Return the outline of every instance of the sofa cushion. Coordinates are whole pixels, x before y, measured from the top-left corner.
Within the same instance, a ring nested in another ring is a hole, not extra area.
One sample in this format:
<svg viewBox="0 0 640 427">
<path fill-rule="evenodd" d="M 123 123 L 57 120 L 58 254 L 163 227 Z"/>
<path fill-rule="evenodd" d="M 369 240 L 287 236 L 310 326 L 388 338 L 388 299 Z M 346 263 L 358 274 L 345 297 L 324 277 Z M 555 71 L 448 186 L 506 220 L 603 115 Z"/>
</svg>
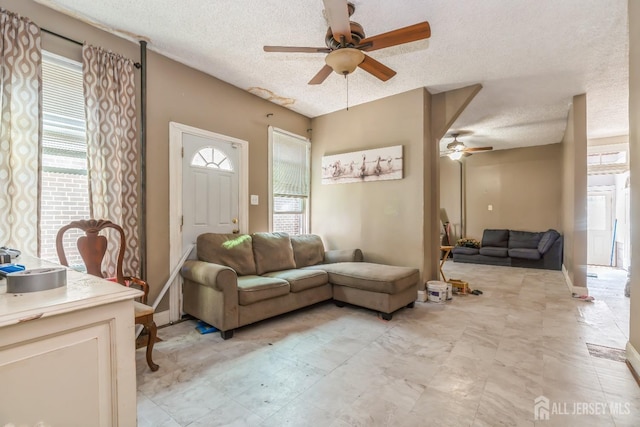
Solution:
<svg viewBox="0 0 640 427">
<path fill-rule="evenodd" d="M 277 232 L 271 233 L 261 232 L 252 234 L 253 247 L 253 251 L 256 267 L 256 274 L 261 275 L 268 272 L 292 269 L 296 268 L 290 237 L 287 233 Z"/>
<path fill-rule="evenodd" d="M 205 233 L 198 236 L 196 243 L 197 245 L 197 255 L 199 260 L 203 261 L 227 266 L 235 270 L 238 275 L 252 275 L 256 274 L 256 268 L 252 246 L 252 237 L 248 235 L 236 234 L 225 234 Z"/>
<path fill-rule="evenodd" d="M 264 274 L 263 277 L 279 278 L 280 279 L 285 280 L 289 283 L 291 292 L 301 292 L 305 290 L 324 285 L 328 283 L 328 276 L 325 271 L 317 270 L 304 270 L 297 269 L 293 270 L 289 270 L 272 272 Z"/>
<path fill-rule="evenodd" d="M 464 247 L 462 246 L 458 246 L 453 248 L 452 252 L 455 254 L 474 255 L 475 255 L 479 254 L 479 250 L 478 248 Z"/>
<path fill-rule="evenodd" d="M 553 229 L 550 229 L 544 233 L 541 238 L 537 248 L 541 254 L 545 254 L 552 246 L 555 242 L 560 236 L 560 233 Z"/>
<path fill-rule="evenodd" d="M 543 232 L 536 232 L 518 231 L 510 230 L 509 233 L 509 248 L 515 248 L 538 249 L 538 245 L 541 239 Z"/>
<path fill-rule="evenodd" d="M 290 286 L 288 282 L 282 279 L 250 275 L 238 278 L 238 304 L 244 306 L 268 299 L 288 294 L 290 290 Z"/>
<path fill-rule="evenodd" d="M 509 256 L 513 258 L 521 258 L 533 260 L 537 260 L 541 258 L 541 254 L 537 249 L 523 248 L 513 248 L 508 250 Z"/>
<path fill-rule="evenodd" d="M 508 255 L 508 248 L 502 247 L 483 247 L 479 249 L 479 253 L 482 255 L 492 256 L 499 257 L 507 257 Z"/>
<path fill-rule="evenodd" d="M 294 258 L 296 264 L 296 268 L 301 268 L 306 266 L 319 264 L 323 262 L 325 250 L 324 249 L 323 243 L 320 237 L 316 235 L 292 235 L 290 237 L 293 250 Z"/>
<path fill-rule="evenodd" d="M 306 267 L 305 269 L 321 269 L 326 271 L 329 276 L 329 282 L 333 284 L 381 293 L 391 294 L 393 295 L 401 292 L 416 284 L 419 280 L 419 271 L 414 268 L 394 266 L 363 262 L 341 262 L 343 263 L 328 264 L 317 266 Z"/>
<path fill-rule="evenodd" d="M 482 247 L 486 246 L 493 247 L 508 247 L 509 230 L 505 229 L 484 229 L 481 245 Z"/>
</svg>

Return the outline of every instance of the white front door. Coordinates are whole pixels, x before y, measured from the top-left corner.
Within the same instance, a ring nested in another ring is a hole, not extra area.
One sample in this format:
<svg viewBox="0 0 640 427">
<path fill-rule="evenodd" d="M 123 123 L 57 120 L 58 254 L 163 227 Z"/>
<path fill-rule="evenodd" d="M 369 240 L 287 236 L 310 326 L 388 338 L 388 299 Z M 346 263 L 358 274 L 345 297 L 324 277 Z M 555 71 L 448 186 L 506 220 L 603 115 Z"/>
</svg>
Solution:
<svg viewBox="0 0 640 427">
<path fill-rule="evenodd" d="M 587 234 L 588 241 L 587 256 L 587 263 L 590 265 L 610 265 L 611 261 L 613 235 L 612 234 L 612 191 L 602 191 L 600 192 L 589 192 L 587 200 L 588 202 L 587 223 L 588 227 Z"/>
<path fill-rule="evenodd" d="M 182 183 L 183 205 L 182 209 L 183 215 L 182 235 L 184 248 L 194 243 L 199 235 L 207 232 L 220 233 L 238 233 L 240 229 L 239 220 L 239 193 L 240 159 L 240 148 L 239 144 L 220 138 L 189 134 L 184 134 L 182 139 L 183 149 L 183 174 Z"/>
<path fill-rule="evenodd" d="M 242 233 L 248 233 L 248 142 L 171 121 L 170 125 L 169 160 L 169 250 L 170 275 L 162 290 L 162 295 L 169 289 L 170 300 L 169 321 L 179 320 L 181 316 L 181 277 L 179 272 L 183 262 L 187 257 L 195 257 L 194 242 L 199 234 L 207 231 L 230 233 L 237 229 Z M 229 162 L 224 161 L 220 156 L 225 156 Z M 233 218 L 237 218 L 237 224 L 233 223 Z M 231 165 L 230 171 L 227 165 Z"/>
</svg>

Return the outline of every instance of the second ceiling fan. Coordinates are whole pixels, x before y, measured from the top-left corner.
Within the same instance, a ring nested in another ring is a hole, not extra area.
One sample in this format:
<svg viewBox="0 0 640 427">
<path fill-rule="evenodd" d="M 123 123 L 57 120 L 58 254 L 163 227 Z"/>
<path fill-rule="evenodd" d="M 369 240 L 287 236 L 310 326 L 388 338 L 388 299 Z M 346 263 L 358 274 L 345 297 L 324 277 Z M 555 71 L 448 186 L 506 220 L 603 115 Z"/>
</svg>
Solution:
<svg viewBox="0 0 640 427">
<path fill-rule="evenodd" d="M 489 151 L 493 150 L 493 146 L 475 147 L 468 147 L 462 142 L 457 140 L 457 137 L 460 136 L 460 133 L 452 133 L 449 135 L 455 139 L 446 146 L 446 151 L 442 152 L 440 156 L 449 156 L 453 160 L 459 160 L 463 156 L 468 156 L 474 153 Z"/>
<path fill-rule="evenodd" d="M 345 76 L 351 73 L 358 67 L 368 72 L 382 81 L 386 81 L 395 75 L 395 71 L 364 53 L 423 39 L 429 38 L 431 34 L 429 23 L 423 22 L 370 37 L 366 37 L 362 26 L 349 19 L 355 10 L 355 6 L 345 0 L 323 0 L 326 16 L 329 26 L 325 40 L 326 47 L 265 46 L 264 51 L 273 52 L 327 53 L 325 60 L 326 64 L 308 83 L 312 85 L 320 84 L 330 75 L 332 71 Z"/>
</svg>

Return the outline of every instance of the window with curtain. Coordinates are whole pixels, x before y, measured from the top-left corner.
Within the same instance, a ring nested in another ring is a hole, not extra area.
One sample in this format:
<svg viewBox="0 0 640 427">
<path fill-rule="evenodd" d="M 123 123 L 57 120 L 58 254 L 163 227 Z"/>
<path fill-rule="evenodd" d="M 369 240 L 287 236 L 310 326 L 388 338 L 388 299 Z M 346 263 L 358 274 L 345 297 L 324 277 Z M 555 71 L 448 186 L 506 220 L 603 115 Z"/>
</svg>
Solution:
<svg viewBox="0 0 640 427">
<path fill-rule="evenodd" d="M 307 139 L 276 128 L 269 127 L 270 155 L 270 210 L 271 230 L 275 232 L 286 232 L 290 234 L 303 234 L 308 232 L 309 216 L 310 158 L 310 143 Z"/>
<path fill-rule="evenodd" d="M 42 71 L 43 93 L 42 164 L 41 227 L 40 231 L 41 257 L 54 262 L 58 261 L 56 249 L 56 234 L 61 227 L 76 219 L 90 218 L 87 170 L 87 150 L 83 87 L 82 63 L 44 51 L 43 52 Z M 81 232 L 76 229 L 76 235 L 65 238 L 65 245 L 74 245 Z M 68 259 L 71 266 L 79 267 L 83 262 L 78 255 L 75 259 Z M 77 251 L 70 251 L 68 247 L 66 253 L 77 254 Z"/>
</svg>

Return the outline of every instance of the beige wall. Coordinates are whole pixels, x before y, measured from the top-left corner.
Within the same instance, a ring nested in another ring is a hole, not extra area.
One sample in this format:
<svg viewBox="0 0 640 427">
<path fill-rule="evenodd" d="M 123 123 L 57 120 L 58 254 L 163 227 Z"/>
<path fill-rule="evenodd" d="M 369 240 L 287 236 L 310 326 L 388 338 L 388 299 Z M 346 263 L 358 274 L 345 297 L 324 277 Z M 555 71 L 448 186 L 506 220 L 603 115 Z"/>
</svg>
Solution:
<svg viewBox="0 0 640 427">
<path fill-rule="evenodd" d="M 153 300 L 170 275 L 168 257 L 169 238 L 168 161 L 169 122 L 173 121 L 249 141 L 249 193 L 259 195 L 260 205 L 250 207 L 250 231 L 266 231 L 268 227 L 268 155 L 268 139 L 267 126 L 272 125 L 305 136 L 311 122 L 308 118 L 250 94 L 242 90 L 153 52 L 149 50 L 147 58 L 148 95 L 147 162 L 148 279 L 151 287 L 150 295 Z M 139 61 L 139 45 L 117 37 L 37 4 L 29 0 L 3 0 L 1 5 L 9 10 L 30 18 L 40 26 L 71 38 L 100 46 Z M 43 48 L 67 52 L 69 56 L 79 58 L 79 47 L 47 35 L 43 37 Z M 273 117 L 267 118 L 267 113 L 273 113 Z"/>
<path fill-rule="evenodd" d="M 544 231 L 552 227 L 562 232 L 560 220 L 562 187 L 561 160 L 562 148 L 560 144 L 548 145 L 495 151 L 472 155 L 463 159 L 464 167 L 465 192 L 466 236 L 480 240 L 484 229 L 493 228 L 500 228 L 531 231 Z M 492 205 L 492 211 L 488 210 L 488 205 Z"/>
<path fill-rule="evenodd" d="M 438 141 L 481 88 L 480 84 L 433 95 L 424 89 L 415 90 L 313 119 L 312 158 L 312 204 L 311 231 L 322 236 L 329 249 L 359 247 L 365 252 L 365 260 L 420 268 L 424 280 L 437 279 L 438 273 L 440 216 L 439 211 L 440 187 Z M 323 185 L 319 173 L 323 156 L 401 144 L 404 148 L 404 180 Z"/>
<path fill-rule="evenodd" d="M 365 261 L 384 262 L 395 265 L 419 267 L 423 262 L 423 164 L 425 89 L 418 89 L 405 93 L 315 118 L 312 122 L 312 198 L 311 231 L 322 236 L 328 249 L 361 247 L 365 256 Z M 404 160 L 404 178 L 400 180 L 324 185 L 320 182 L 322 156 L 389 146 L 402 145 Z"/>
<path fill-rule="evenodd" d="M 574 287 L 586 288 L 587 234 L 587 167 L 586 163 L 587 153 L 586 122 L 586 95 L 578 95 L 573 97 L 573 102 L 570 109 L 565 133 L 562 144 L 563 171 L 562 184 L 563 189 L 562 210 L 562 230 L 564 234 L 564 253 L 563 264 L 568 278 Z"/>
<path fill-rule="evenodd" d="M 440 208 L 445 210 L 451 226 L 451 239 L 450 243 L 454 245 L 457 240 L 462 237 L 462 217 L 461 217 L 464 200 L 461 200 L 461 162 L 453 160 L 446 156 L 442 156 L 439 161 L 440 173 Z"/>
<path fill-rule="evenodd" d="M 636 242 L 640 241 L 640 121 L 640 3 L 636 0 L 629 0 L 628 5 L 630 42 L 629 43 L 629 63 L 630 67 L 629 74 L 630 78 L 629 85 L 629 123 L 630 127 L 629 140 L 631 171 L 631 241 Z M 632 250 L 631 262 L 632 270 L 629 342 L 636 352 L 640 351 L 640 251 Z M 636 372 L 640 372 L 640 360 L 633 360 Z"/>
</svg>

